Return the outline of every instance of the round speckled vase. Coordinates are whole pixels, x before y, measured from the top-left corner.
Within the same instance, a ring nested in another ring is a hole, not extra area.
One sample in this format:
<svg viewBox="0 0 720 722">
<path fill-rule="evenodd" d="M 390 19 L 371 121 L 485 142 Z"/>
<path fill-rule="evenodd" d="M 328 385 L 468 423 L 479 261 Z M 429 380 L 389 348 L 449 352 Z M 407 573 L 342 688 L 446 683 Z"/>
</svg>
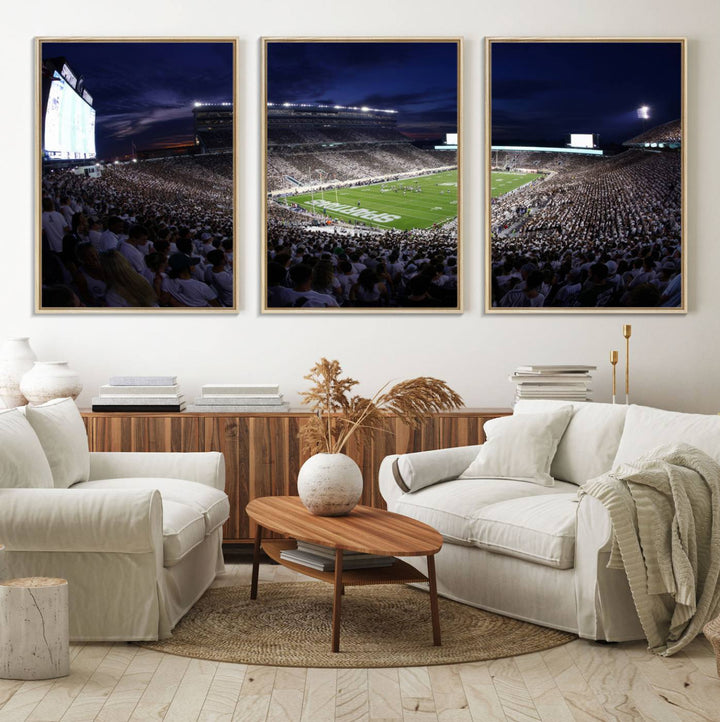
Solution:
<svg viewBox="0 0 720 722">
<path fill-rule="evenodd" d="M 299 472 L 297 486 L 299 496 L 302 502 L 311 513 L 320 516 L 339 516 L 347 514 L 356 506 L 362 494 L 363 482 L 361 470 L 351 458 L 342 453 L 318 453 L 311 457 L 304 463 Z"/>
<path fill-rule="evenodd" d="M 31 370 L 23 376 L 20 385 L 20 390 L 31 405 L 38 405 L 54 399 L 69 397 L 76 400 L 83 387 L 80 381 L 79 375 L 68 367 L 68 362 L 54 361 L 37 361 Z"/>
</svg>

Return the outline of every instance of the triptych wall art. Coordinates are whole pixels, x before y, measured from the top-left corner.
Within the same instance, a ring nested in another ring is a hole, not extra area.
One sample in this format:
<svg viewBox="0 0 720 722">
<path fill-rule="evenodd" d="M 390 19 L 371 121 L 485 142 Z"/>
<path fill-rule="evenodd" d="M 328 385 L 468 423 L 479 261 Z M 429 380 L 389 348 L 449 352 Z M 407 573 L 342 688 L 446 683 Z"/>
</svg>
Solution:
<svg viewBox="0 0 720 722">
<path fill-rule="evenodd" d="M 193 311 L 234 312 L 237 308 L 236 226 L 237 148 L 234 128 L 237 90 L 235 39 L 40 39 L 37 43 L 37 181 L 36 310 L 43 312 L 72 311 L 91 312 L 150 310 L 171 313 Z"/>
<path fill-rule="evenodd" d="M 487 312 L 682 312 L 686 310 L 685 274 L 684 171 L 685 41 L 656 39 L 490 39 L 486 46 L 486 210 L 485 291 Z"/>
<path fill-rule="evenodd" d="M 460 211 L 459 158 L 460 80 L 461 40 L 316 40 L 268 39 L 263 42 L 265 115 L 264 132 L 265 191 L 264 310 L 283 312 L 338 309 L 345 311 L 460 311 Z"/>
<path fill-rule="evenodd" d="M 471 290 L 483 289 L 485 313 L 686 313 L 685 146 L 685 40 L 668 38 L 488 38 L 485 43 L 485 146 L 482 158 L 463 158 L 462 137 L 483 132 L 480 117 L 462 127 L 462 40 L 458 38 L 264 38 L 261 43 L 262 237 L 242 241 L 259 245 L 260 261 L 253 287 L 261 287 L 260 310 L 265 314 L 461 313 L 465 278 Z M 238 237 L 239 156 L 252 140 L 238 138 L 236 119 L 251 98 L 238 105 L 237 40 L 232 38 L 39 38 L 36 45 L 37 217 L 35 307 L 37 313 L 180 312 L 237 312 L 243 252 Z M 463 164 L 484 163 L 484 202 L 463 192 Z M 484 237 L 463 235 L 462 197 L 484 211 Z M 484 246 L 484 271 L 462 264 L 466 243 Z M 482 75 L 472 74 L 464 82 L 482 84 Z"/>
</svg>

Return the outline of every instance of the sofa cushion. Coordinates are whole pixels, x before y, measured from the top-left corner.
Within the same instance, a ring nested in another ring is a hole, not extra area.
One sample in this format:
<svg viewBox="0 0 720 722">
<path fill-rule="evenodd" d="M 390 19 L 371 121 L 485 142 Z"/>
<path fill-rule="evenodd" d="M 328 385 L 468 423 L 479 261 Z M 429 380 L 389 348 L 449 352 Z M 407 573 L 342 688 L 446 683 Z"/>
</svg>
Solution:
<svg viewBox="0 0 720 722">
<path fill-rule="evenodd" d="M 695 414 L 667 411 L 644 406 L 631 405 L 628 410 L 624 431 L 613 464 L 613 468 L 625 463 L 632 462 L 659 446 L 671 443 L 687 443 L 703 451 L 720 463 L 720 416 L 715 415 Z"/>
<path fill-rule="evenodd" d="M 51 469 L 40 442 L 33 428 L 21 412 L 14 408 L 0 411 L 0 488 L 53 488 L 53 478 Z"/>
<path fill-rule="evenodd" d="M 563 482 L 557 482 L 552 488 L 509 479 L 459 479 L 427 487 L 411 494 L 403 494 L 392 506 L 391 510 L 426 523 L 438 530 L 447 542 L 464 545 L 476 545 L 481 538 L 476 522 L 483 509 L 516 499 L 541 498 L 578 493 L 576 486 Z"/>
<path fill-rule="evenodd" d="M 25 416 L 37 435 L 51 468 L 55 488 L 66 488 L 78 482 L 85 482 L 89 477 L 90 459 L 87 434 L 82 418 L 74 401 L 69 398 L 51 400 L 42 405 L 25 407 Z"/>
<path fill-rule="evenodd" d="M 492 419 L 484 424 L 484 429 L 487 440 L 480 448 L 476 458 L 460 476 L 462 478 L 503 478 L 519 480 L 552 487 L 554 480 L 550 473 L 551 465 L 559 442 L 572 414 L 572 406 L 566 405 L 555 410 L 544 413 L 516 415 Z"/>
<path fill-rule="evenodd" d="M 183 559 L 185 555 L 201 543 L 205 537 L 205 522 L 201 513 L 184 504 L 163 499 L 163 563 L 165 567 L 173 566 Z"/>
<path fill-rule="evenodd" d="M 228 519 L 230 510 L 228 497 L 224 492 L 204 484 L 171 478 L 124 478 L 96 480 L 75 484 L 73 488 L 98 489 L 156 489 L 160 492 L 163 502 L 170 501 L 182 504 L 194 510 L 203 517 L 205 526 L 205 535 L 209 534 L 222 524 Z"/>
<path fill-rule="evenodd" d="M 475 546 L 497 553 L 520 558 L 539 564 L 560 569 L 568 569 L 574 567 L 575 533 L 575 522 L 578 503 L 577 492 L 516 498 L 483 507 L 475 513 L 472 524 Z"/>
<path fill-rule="evenodd" d="M 611 470 L 620 443 L 628 407 L 624 404 L 610 404 L 590 402 L 572 402 L 573 413 L 569 423 L 559 443 L 551 467 L 550 473 L 554 478 L 580 485 L 593 478 Z M 518 400 L 514 408 L 514 414 L 546 412 L 567 405 L 569 402 L 554 400 Z"/>
</svg>

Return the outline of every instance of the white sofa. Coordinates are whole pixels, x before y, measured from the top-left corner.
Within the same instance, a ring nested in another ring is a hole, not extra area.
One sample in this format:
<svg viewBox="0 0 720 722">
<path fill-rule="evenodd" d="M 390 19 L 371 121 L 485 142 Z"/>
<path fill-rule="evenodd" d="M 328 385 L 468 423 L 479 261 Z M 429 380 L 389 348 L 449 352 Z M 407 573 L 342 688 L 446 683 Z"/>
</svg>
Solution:
<svg viewBox="0 0 720 722">
<path fill-rule="evenodd" d="M 552 460 L 551 475 L 556 480 L 551 487 L 503 478 L 458 478 L 479 453 L 479 446 L 453 448 L 384 458 L 380 471 L 380 489 L 389 509 L 425 522 L 439 530 L 445 540 L 436 562 L 439 593 L 449 598 L 520 619 L 579 634 L 583 638 L 622 641 L 644 638 L 623 570 L 607 569 L 613 530 L 605 507 L 591 496 L 578 497 L 578 485 L 670 442 L 684 442 L 697 447 L 720 462 L 720 416 L 685 414 L 647 407 L 573 402 L 573 412 Z M 518 401 L 513 414 L 548 412 L 569 404 L 557 401 Z M 406 561 L 425 571 L 423 559 L 406 557 Z"/>
<path fill-rule="evenodd" d="M 223 570 L 222 527 L 230 512 L 225 487 L 224 459 L 221 453 L 89 453 L 84 423 L 72 399 L 63 399 L 36 407 L 0 411 L 0 541 L 5 547 L 0 563 L 8 577 L 45 576 L 66 578 L 69 582 L 70 636 L 73 641 L 126 640 L 152 640 L 170 636 L 171 630 Z"/>
</svg>

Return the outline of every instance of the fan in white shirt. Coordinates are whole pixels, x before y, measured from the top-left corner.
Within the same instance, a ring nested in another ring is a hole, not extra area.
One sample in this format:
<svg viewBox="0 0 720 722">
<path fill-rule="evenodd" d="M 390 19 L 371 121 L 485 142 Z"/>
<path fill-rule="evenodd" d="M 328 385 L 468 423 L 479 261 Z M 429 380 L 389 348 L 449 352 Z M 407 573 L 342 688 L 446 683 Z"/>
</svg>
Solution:
<svg viewBox="0 0 720 722">
<path fill-rule="evenodd" d="M 201 259 L 189 257 L 182 253 L 172 254 L 168 260 L 169 274 L 163 284 L 163 291 L 167 292 L 177 301 L 179 305 L 193 307 L 220 306 L 216 292 L 207 284 L 192 277 L 191 273 L 192 269 Z"/>
<path fill-rule="evenodd" d="M 117 249 L 120 242 L 120 235 L 123 231 L 124 223 L 122 219 L 116 216 L 108 218 L 107 224 L 107 228 L 97 241 L 96 247 L 99 252 L 103 252 Z"/>
<path fill-rule="evenodd" d="M 228 270 L 224 252 L 219 249 L 214 249 L 208 253 L 207 259 L 211 266 L 208 266 L 205 272 L 205 279 L 207 284 L 215 289 L 223 306 L 230 307 L 233 305 L 233 278 L 232 273 Z"/>
<path fill-rule="evenodd" d="M 57 253 L 62 252 L 62 243 L 64 235 L 68 232 L 69 227 L 65 220 L 64 216 L 55 209 L 53 201 L 48 198 L 43 198 L 42 205 L 43 210 L 41 223 L 43 232 L 45 232 L 50 249 Z"/>
<path fill-rule="evenodd" d="M 141 274 L 145 274 L 146 267 L 145 257 L 149 249 L 148 236 L 148 231 L 144 226 L 136 225 L 131 228 L 128 239 L 120 242 L 118 249 L 128 260 L 136 271 Z"/>
</svg>

